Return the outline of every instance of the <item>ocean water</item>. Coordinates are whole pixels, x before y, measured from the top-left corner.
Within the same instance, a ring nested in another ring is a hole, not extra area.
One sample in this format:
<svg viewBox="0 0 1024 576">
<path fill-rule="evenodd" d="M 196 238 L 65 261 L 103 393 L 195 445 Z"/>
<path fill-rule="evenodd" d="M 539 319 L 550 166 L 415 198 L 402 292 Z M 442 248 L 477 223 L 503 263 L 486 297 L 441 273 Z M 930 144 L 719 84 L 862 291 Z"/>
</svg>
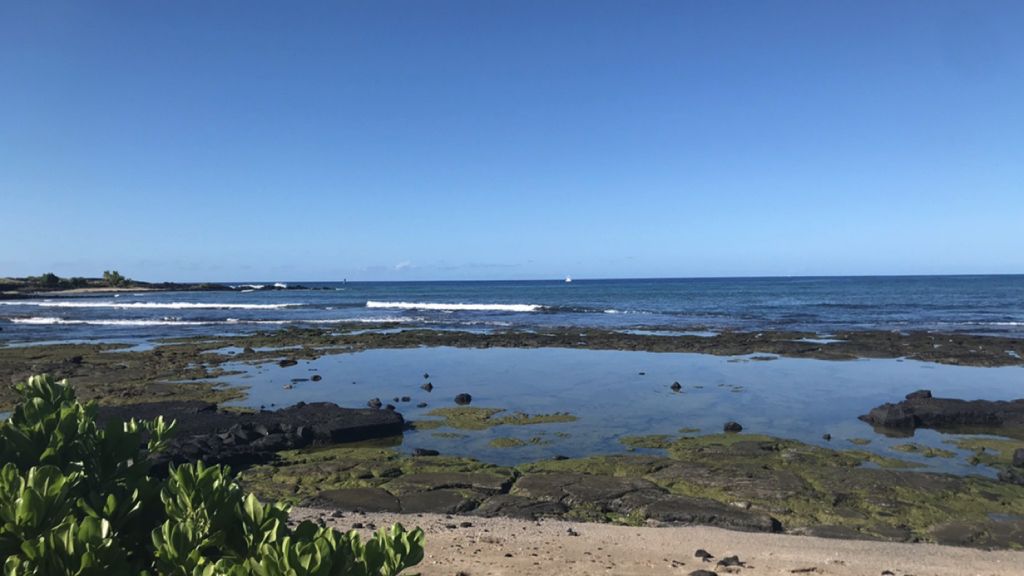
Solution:
<svg viewBox="0 0 1024 576">
<path fill-rule="evenodd" d="M 1024 275 L 1000 276 L 834 277 L 616 280 L 456 282 L 396 282 L 300 283 L 315 289 L 274 291 L 139 293 L 0 301 L 0 341 L 9 343 L 60 340 L 136 338 L 239 333 L 292 325 L 327 325 L 342 322 L 393 322 L 399 325 L 476 330 L 570 326 L 672 332 L 713 332 L 717 330 L 800 330 L 826 335 L 840 330 L 924 330 L 978 333 L 1019 337 L 1024 335 Z"/>
</svg>

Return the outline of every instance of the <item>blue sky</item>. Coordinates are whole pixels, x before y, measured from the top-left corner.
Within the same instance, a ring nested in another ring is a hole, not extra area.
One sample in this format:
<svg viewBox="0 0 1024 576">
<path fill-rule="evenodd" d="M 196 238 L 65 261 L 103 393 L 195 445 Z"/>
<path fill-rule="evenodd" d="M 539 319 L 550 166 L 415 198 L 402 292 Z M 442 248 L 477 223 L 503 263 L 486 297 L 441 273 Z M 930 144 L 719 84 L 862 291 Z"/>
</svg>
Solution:
<svg viewBox="0 0 1024 576">
<path fill-rule="evenodd" d="M 94 275 L 113 267 L 135 278 L 161 280 L 498 279 L 502 278 L 966 273 L 1024 273 L 1024 3 L 1016 1 L 716 2 L 407 1 L 341 2 L 37 2 L 12 0 L 0 3 L 0 276 L 32 274 Z"/>
</svg>

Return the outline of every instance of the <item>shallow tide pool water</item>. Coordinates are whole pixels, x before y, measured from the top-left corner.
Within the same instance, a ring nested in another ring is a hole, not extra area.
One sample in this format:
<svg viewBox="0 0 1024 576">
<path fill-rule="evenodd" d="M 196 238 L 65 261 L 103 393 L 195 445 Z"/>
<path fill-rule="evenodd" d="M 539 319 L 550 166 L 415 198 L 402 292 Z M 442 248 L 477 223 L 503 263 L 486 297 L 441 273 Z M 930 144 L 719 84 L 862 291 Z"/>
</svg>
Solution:
<svg viewBox="0 0 1024 576">
<path fill-rule="evenodd" d="M 253 365 L 234 363 L 225 368 L 245 371 L 220 381 L 249 388 L 247 397 L 234 405 L 277 408 L 303 401 L 331 401 L 347 407 L 364 407 L 371 397 L 396 405 L 408 422 L 435 419 L 427 413 L 436 408 L 454 406 L 455 394 L 470 393 L 473 405 L 537 414 L 567 411 L 578 418 L 575 422 L 496 427 L 480 431 L 446 428 L 406 431 L 400 449 L 426 448 L 500 464 L 511 464 L 562 455 L 572 457 L 629 451 L 619 440 L 627 435 L 719 433 L 727 420 L 740 422 L 746 433 L 770 435 L 838 449 L 858 449 L 918 463 L 925 469 L 962 474 L 992 474 L 989 469 L 968 463 L 971 453 L 948 442 L 962 436 L 921 429 L 908 438 L 889 438 L 856 418 L 883 402 L 897 402 L 911 391 L 927 388 L 940 397 L 999 400 L 1020 397 L 1024 383 L 1024 368 L 982 368 L 949 366 L 906 360 L 831 361 L 753 356 L 728 357 L 694 354 L 558 349 L 471 349 L 443 347 L 375 350 L 330 355 L 284 368 L 272 363 Z M 896 451 L 892 447 L 910 442 L 954 452 L 953 458 L 923 456 Z M 498 437 L 525 440 L 526 445 L 499 449 L 489 443 Z M 431 393 L 420 388 L 427 381 L 435 386 Z M 410 396 L 410 402 L 394 402 L 393 397 Z M 323 378 L 318 382 L 307 380 L 316 373 Z M 669 389 L 678 380 L 682 392 Z"/>
</svg>

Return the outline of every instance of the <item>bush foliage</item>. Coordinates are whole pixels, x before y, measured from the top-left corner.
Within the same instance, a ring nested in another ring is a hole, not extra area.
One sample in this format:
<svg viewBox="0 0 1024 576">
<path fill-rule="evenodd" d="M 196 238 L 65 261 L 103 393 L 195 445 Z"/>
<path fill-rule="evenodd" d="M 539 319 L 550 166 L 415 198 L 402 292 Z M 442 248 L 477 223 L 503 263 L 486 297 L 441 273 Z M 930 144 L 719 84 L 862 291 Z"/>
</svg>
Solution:
<svg viewBox="0 0 1024 576">
<path fill-rule="evenodd" d="M 164 448 L 175 425 L 160 418 L 153 421 L 118 423 L 100 429 L 95 422 L 95 405 L 77 403 L 71 386 L 44 376 L 35 376 L 15 386 L 22 399 L 8 420 L 0 424 L 0 554 L 5 576 L 62 574 L 108 576 L 121 574 L 223 576 L 392 576 L 422 561 L 423 531 L 406 531 L 400 524 L 379 531 L 365 545 L 355 531 L 343 533 L 308 522 L 289 528 L 287 505 L 262 503 L 252 494 L 245 495 L 226 467 L 187 464 L 170 468 L 165 480 L 151 475 L 149 455 Z"/>
</svg>

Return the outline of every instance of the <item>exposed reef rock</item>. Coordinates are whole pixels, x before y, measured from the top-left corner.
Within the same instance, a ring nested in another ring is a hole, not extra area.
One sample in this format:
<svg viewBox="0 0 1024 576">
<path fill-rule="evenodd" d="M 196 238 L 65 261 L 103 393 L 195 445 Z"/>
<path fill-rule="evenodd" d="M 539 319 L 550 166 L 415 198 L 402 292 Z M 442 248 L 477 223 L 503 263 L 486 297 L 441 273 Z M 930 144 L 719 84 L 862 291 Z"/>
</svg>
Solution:
<svg viewBox="0 0 1024 576">
<path fill-rule="evenodd" d="M 898 436 L 905 435 L 918 428 L 924 428 L 956 432 L 989 432 L 1024 439 L 1024 399 L 1010 401 L 966 400 L 932 397 L 930 392 L 925 390 L 912 393 L 899 403 L 886 403 L 871 410 L 868 414 L 860 416 L 860 419 L 871 424 L 880 432 Z"/>
<path fill-rule="evenodd" d="M 162 415 L 164 419 L 176 421 L 176 430 L 167 452 L 156 458 L 159 463 L 178 463 L 202 460 L 208 464 L 224 464 L 242 466 L 266 462 L 274 459 L 278 451 L 321 445 L 328 445 L 401 435 L 405 421 L 397 412 L 368 409 L 346 409 L 331 403 L 301 403 L 276 411 L 264 411 L 249 413 L 219 410 L 215 404 L 195 401 L 183 401 L 100 407 L 96 418 L 100 424 L 130 419 L 151 419 Z"/>
</svg>

